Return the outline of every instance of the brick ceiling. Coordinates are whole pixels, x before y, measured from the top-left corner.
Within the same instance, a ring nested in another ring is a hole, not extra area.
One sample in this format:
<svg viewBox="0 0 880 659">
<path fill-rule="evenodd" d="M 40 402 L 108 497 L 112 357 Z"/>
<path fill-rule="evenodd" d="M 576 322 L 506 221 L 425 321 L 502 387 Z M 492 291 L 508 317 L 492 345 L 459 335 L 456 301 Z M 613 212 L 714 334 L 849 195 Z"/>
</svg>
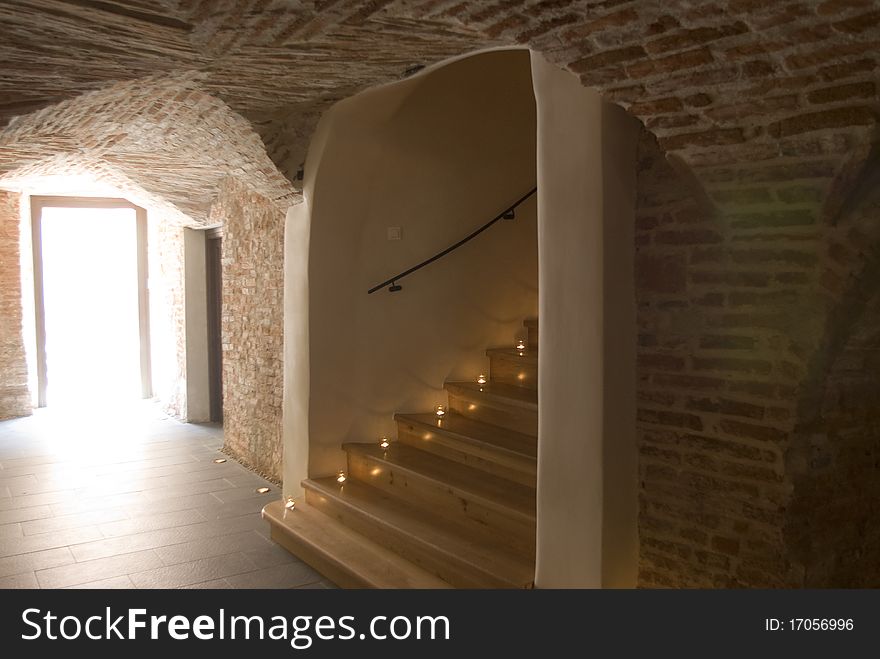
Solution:
<svg viewBox="0 0 880 659">
<path fill-rule="evenodd" d="M 283 206 L 298 198 L 296 175 L 316 121 L 327 106 L 364 88 L 401 78 L 407 70 L 486 47 L 526 44 L 572 72 L 641 119 L 680 168 L 694 173 L 715 204 L 735 203 L 741 189 L 783 177 L 808 180 L 825 197 L 842 172 L 857 170 L 872 144 L 878 110 L 877 84 L 880 43 L 880 7 L 875 0 L 772 2 L 765 0 L 488 0 L 482 3 L 441 0 L 5 0 L 0 7 L 0 127 L 0 184 L 80 168 L 164 202 L 195 221 L 203 221 L 220 180 L 232 175 Z"/>
</svg>

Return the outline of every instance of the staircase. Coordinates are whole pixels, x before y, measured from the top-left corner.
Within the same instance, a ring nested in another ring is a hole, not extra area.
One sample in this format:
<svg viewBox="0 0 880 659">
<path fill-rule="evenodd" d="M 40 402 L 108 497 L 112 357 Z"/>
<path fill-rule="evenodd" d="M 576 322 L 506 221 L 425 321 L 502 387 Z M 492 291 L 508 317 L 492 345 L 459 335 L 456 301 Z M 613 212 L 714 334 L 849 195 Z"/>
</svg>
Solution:
<svg viewBox="0 0 880 659">
<path fill-rule="evenodd" d="M 305 495 L 288 510 L 280 500 L 266 506 L 262 515 L 269 521 L 273 539 L 342 587 L 359 588 L 530 588 L 534 578 L 536 502 L 538 324 L 536 320 L 526 321 L 526 349 L 504 348 L 486 350 L 490 365 L 489 382 L 447 382 L 448 411 L 441 419 L 434 413 L 395 415 L 399 439 L 384 449 L 377 444 L 345 443 L 348 471 L 342 484 L 335 476 L 304 480 Z"/>
</svg>

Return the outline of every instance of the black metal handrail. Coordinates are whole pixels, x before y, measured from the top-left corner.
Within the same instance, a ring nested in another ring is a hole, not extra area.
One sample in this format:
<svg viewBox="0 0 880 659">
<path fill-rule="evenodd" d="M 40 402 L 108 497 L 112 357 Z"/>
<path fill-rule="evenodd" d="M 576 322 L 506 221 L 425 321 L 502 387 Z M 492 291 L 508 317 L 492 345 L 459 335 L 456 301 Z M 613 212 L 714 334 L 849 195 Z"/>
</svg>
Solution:
<svg viewBox="0 0 880 659">
<path fill-rule="evenodd" d="M 505 219 L 514 219 L 516 208 L 538 191 L 535 187 L 489 221 L 462 239 L 426 260 L 369 289 L 367 294 L 371 294 L 390 284 L 388 290 L 395 293 L 403 288 L 397 282 L 397 281 L 430 264 L 468 242 L 500 220 Z"/>
</svg>

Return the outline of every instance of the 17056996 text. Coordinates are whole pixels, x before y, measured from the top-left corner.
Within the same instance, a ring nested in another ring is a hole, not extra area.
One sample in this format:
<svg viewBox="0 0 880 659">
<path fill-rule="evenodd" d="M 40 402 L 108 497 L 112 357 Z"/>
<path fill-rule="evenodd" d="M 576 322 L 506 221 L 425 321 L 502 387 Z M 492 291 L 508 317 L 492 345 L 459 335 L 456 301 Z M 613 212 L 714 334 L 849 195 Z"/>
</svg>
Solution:
<svg viewBox="0 0 880 659">
<path fill-rule="evenodd" d="M 790 618 L 786 620 L 775 618 L 765 618 L 765 631 L 852 631 L 854 628 L 854 622 L 852 618 Z"/>
</svg>

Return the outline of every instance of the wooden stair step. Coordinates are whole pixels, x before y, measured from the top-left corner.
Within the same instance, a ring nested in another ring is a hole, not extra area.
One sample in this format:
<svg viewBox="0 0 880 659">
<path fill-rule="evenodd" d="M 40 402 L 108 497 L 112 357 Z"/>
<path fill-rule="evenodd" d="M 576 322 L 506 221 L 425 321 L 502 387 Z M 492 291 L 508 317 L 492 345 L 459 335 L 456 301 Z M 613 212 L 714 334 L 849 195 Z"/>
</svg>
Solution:
<svg viewBox="0 0 880 659">
<path fill-rule="evenodd" d="M 431 574 L 395 553 L 348 528 L 306 503 L 304 499 L 297 499 L 293 511 L 286 510 L 282 501 L 273 501 L 264 508 L 262 515 L 270 524 L 272 539 L 338 585 L 345 588 L 402 588 L 435 589 L 451 588 L 450 584 Z"/>
<path fill-rule="evenodd" d="M 450 411 L 440 422 L 434 414 L 395 414 L 398 427 L 398 441 L 465 465 L 488 472 L 530 487 L 535 488 L 537 453 L 537 441 L 535 437 L 519 433 L 506 428 L 485 423 Z"/>
<path fill-rule="evenodd" d="M 536 495 L 534 488 L 449 460 L 400 442 L 394 442 L 386 450 L 373 443 L 349 443 L 342 445 L 348 456 L 348 477 L 357 480 L 452 519 L 474 524 L 477 528 L 505 535 L 526 551 L 533 552 L 535 543 Z"/>
<path fill-rule="evenodd" d="M 437 515 L 427 513 L 377 489 L 350 479 L 340 486 L 334 477 L 304 480 L 307 502 L 342 524 L 393 551 L 454 586 L 468 588 L 510 587 L 515 588 L 532 587 L 534 571 L 534 557 L 518 556 L 513 553 L 509 544 L 498 538 L 480 534 Z"/>
<path fill-rule="evenodd" d="M 435 433 L 446 436 L 454 436 L 476 444 L 482 444 L 491 446 L 493 450 L 502 451 L 518 457 L 529 458 L 533 460 L 537 459 L 537 443 L 534 437 L 472 419 L 456 413 L 449 413 L 441 420 L 431 413 L 409 414 L 398 414 L 394 416 L 395 420 L 404 420 L 410 423 L 417 424 Z"/>
<path fill-rule="evenodd" d="M 490 365 L 490 382 L 500 383 L 537 390 L 538 382 L 538 356 L 537 351 L 531 349 L 519 350 L 515 348 L 493 348 L 487 350 L 485 354 L 489 357 Z"/>
<path fill-rule="evenodd" d="M 523 350 L 519 350 L 514 347 L 501 347 L 499 348 L 490 348 L 486 350 L 486 354 L 489 358 L 496 357 L 502 359 L 506 359 L 518 364 L 537 367 L 538 363 L 538 351 L 527 348 Z"/>
<path fill-rule="evenodd" d="M 489 402 L 495 402 L 500 405 L 517 408 L 537 413 L 538 407 L 538 398 L 537 391 L 517 386 L 506 385 L 502 383 L 487 383 L 483 385 L 469 381 L 447 381 L 444 385 L 448 392 L 454 388 L 478 394 Z"/>
<path fill-rule="evenodd" d="M 495 382 L 480 385 L 475 382 L 446 382 L 444 386 L 449 396 L 449 406 L 451 410 L 463 416 L 490 424 L 499 426 L 537 438 L 538 414 L 538 397 L 537 390 Z"/>
</svg>

